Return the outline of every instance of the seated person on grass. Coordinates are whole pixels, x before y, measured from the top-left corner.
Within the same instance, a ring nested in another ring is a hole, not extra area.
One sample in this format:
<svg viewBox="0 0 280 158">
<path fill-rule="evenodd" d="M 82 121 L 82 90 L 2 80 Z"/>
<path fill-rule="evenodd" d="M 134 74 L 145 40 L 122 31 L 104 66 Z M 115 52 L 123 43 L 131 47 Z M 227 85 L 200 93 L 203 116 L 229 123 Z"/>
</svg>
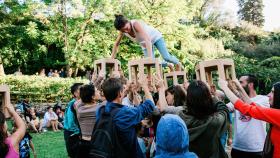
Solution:
<svg viewBox="0 0 280 158">
<path fill-rule="evenodd" d="M 58 126 L 58 118 L 56 114 L 55 113 L 54 111 L 53 113 L 53 109 L 50 105 L 47 109 L 47 111 L 44 116 L 43 125 L 43 127 L 50 128 L 50 126 L 53 130 L 54 131 L 59 131 Z"/>
</svg>

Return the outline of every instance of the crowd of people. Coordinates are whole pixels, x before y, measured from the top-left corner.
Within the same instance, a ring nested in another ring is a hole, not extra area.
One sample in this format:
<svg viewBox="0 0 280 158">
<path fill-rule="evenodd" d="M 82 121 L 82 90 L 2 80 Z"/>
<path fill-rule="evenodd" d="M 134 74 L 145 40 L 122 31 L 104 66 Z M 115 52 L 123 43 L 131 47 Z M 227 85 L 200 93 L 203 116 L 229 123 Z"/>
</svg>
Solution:
<svg viewBox="0 0 280 158">
<path fill-rule="evenodd" d="M 29 102 L 25 101 L 14 109 L 7 107 L 13 118 L 15 127 L 12 134 L 8 133 L 4 114 L 0 112 L 1 146 L 1 157 L 11 158 L 18 154 L 32 152 L 36 156 L 32 138 L 26 130 L 30 132 L 41 132 L 45 127 L 57 131 L 64 129 L 64 136 L 68 157 L 128 157 L 150 158 L 155 157 L 181 157 L 222 158 L 228 157 L 225 147 L 232 146 L 231 158 L 241 158 L 245 157 L 260 158 L 267 154 L 274 158 L 280 157 L 279 122 L 280 113 L 278 105 L 280 104 L 280 82 L 274 84 L 270 93 L 266 96 L 256 94 L 257 78 L 253 75 L 245 75 L 236 80 L 228 82 L 220 79 L 218 83 L 221 91 L 201 81 L 194 81 L 180 85 L 174 85 L 166 87 L 160 75 L 150 76 L 140 76 L 137 81 L 130 82 L 119 72 L 113 72 L 109 78 L 105 80 L 105 74 L 101 73 L 93 78 L 89 84 L 76 83 L 70 88 L 73 98 L 68 104 L 63 114 L 61 106 L 48 107 L 43 119 L 39 119 L 39 115 L 35 108 L 27 106 Z M 231 132 L 232 112 L 234 116 L 233 138 Z M 231 103 L 224 104 L 227 98 Z"/>
<path fill-rule="evenodd" d="M 218 83 L 220 90 L 217 90 L 215 86 L 196 80 L 179 85 L 166 86 L 160 74 L 152 75 L 140 75 L 137 80 L 128 82 L 121 70 L 114 71 L 107 77 L 101 72 L 96 76 L 92 76 L 89 84 L 76 83 L 71 86 L 71 91 L 73 98 L 68 104 L 63 115 L 60 108 L 48 107 L 43 120 L 37 119 L 36 110 L 24 107 L 26 111 L 15 110 L 11 107 L 6 107 L 13 117 L 16 127 L 13 134 L 8 133 L 4 114 L 0 111 L 0 157 L 11 158 L 19 157 L 17 151 L 20 151 L 20 143 L 25 137 L 31 145 L 31 139 L 26 132 L 26 126 L 35 132 L 39 132 L 45 127 L 57 131 L 63 128 L 66 148 L 69 157 L 74 158 L 204 158 L 228 158 L 225 148 L 226 144 L 233 147 L 230 154 L 232 158 L 280 158 L 280 82 L 274 84 L 270 93 L 266 96 L 258 95 L 256 90 L 258 85 L 257 78 L 253 75 L 243 75 L 237 80 L 227 81 L 219 79 Z M 177 58 L 169 54 L 162 36 L 159 31 L 143 22 L 135 20 L 128 21 L 123 15 L 117 15 L 114 25 L 120 32 L 113 49 L 112 57 L 115 58 L 119 44 L 123 36 L 127 36 L 132 40 L 140 44 L 146 57 L 154 57 L 153 45 L 157 48 L 171 70 L 174 63 L 177 70 L 181 70 L 181 64 Z M 226 99 L 231 102 L 226 104 Z M 234 132 L 232 137 L 232 127 Z"/>
<path fill-rule="evenodd" d="M 229 89 L 230 85 L 226 81 L 220 80 L 219 83 L 220 90 L 215 89 L 201 81 L 194 81 L 181 85 L 174 85 L 166 88 L 163 81 L 158 75 L 151 80 L 148 76 L 142 77 L 136 82 L 127 82 L 123 76 L 114 74 L 111 78 L 104 80 L 102 74 L 89 84 L 84 85 L 80 83 L 75 84 L 71 87 L 71 91 L 74 97 L 69 103 L 65 112 L 65 120 L 64 133 L 67 151 L 70 157 L 144 157 L 148 158 L 155 157 L 190 157 L 213 158 L 224 158 L 228 157 L 225 149 L 226 145 L 232 146 L 231 155 L 232 158 L 254 157 L 261 158 L 268 150 L 265 144 L 270 143 L 274 145 L 274 152 L 270 153 L 275 158 L 280 156 L 279 151 L 279 139 L 277 134 L 279 125 L 277 121 L 280 111 L 276 108 L 279 103 L 280 83 L 273 85 L 272 91 L 268 96 L 258 95 L 256 91 L 257 87 L 257 78 L 252 75 L 247 75 L 241 76 L 239 80 L 232 81 L 231 84 L 235 84 L 236 89 Z M 232 113 L 234 116 L 234 137 L 232 134 Z M 150 80 L 154 81 L 154 86 L 156 90 L 153 89 Z M 232 103 L 225 104 L 227 97 Z M 267 122 L 273 125 L 271 128 L 267 127 Z M 266 128 L 270 129 L 267 135 Z"/>
</svg>

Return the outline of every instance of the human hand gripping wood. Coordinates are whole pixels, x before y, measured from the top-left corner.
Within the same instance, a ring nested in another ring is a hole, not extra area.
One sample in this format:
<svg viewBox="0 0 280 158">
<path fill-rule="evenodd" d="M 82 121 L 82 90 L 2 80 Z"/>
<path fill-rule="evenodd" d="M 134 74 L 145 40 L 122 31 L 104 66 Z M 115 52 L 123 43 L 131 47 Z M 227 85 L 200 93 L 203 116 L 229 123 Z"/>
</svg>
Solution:
<svg viewBox="0 0 280 158">
<path fill-rule="evenodd" d="M 223 90 L 225 94 L 231 102 L 231 103 L 235 104 L 235 103 L 239 98 L 229 89 L 227 81 L 223 80 L 224 79 L 219 78 L 218 82 L 218 86 Z"/>
<path fill-rule="evenodd" d="M 249 104 L 253 103 L 252 102 L 250 98 L 240 83 L 239 80 L 235 79 L 233 80 L 232 80 L 235 84 L 239 92 L 240 96 L 241 99 L 245 102 Z"/>
</svg>

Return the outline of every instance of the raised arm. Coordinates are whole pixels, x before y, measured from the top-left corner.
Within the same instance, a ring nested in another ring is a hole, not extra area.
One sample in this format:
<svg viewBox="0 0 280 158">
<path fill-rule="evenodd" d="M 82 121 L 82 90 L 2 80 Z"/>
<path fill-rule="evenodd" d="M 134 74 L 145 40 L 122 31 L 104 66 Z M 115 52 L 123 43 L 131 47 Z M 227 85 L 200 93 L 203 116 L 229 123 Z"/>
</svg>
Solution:
<svg viewBox="0 0 280 158">
<path fill-rule="evenodd" d="M 280 127 L 280 121 L 279 123 L 280 117 L 280 109 L 266 108 L 259 106 L 252 102 L 251 104 L 247 104 L 242 101 L 227 87 L 227 82 L 223 80 L 219 79 L 219 83 L 218 81 L 219 86 L 225 93 L 228 98 L 234 105 L 235 109 L 239 110 L 242 114 L 248 115 L 256 119 L 262 120 L 270 123 L 279 127 Z"/>
<path fill-rule="evenodd" d="M 121 31 L 118 36 L 116 41 L 115 42 L 114 46 L 113 46 L 111 58 L 114 58 L 112 59 L 116 58 L 116 55 L 118 51 L 118 48 L 122 39 L 123 35 L 123 34 Z"/>
<path fill-rule="evenodd" d="M 165 89 L 163 78 L 162 80 L 161 78 L 158 74 L 155 78 L 155 83 L 158 90 L 159 95 L 158 106 L 159 104 L 159 109 L 162 113 L 166 108 L 167 110 L 168 106 L 165 96 L 165 91 L 166 87 Z"/>
<path fill-rule="evenodd" d="M 139 76 L 139 81 L 138 81 L 141 86 L 143 91 L 144 91 L 146 101 L 147 100 L 151 100 L 154 104 L 153 98 L 149 89 L 147 80 L 146 76 Z"/>
<path fill-rule="evenodd" d="M 18 149 L 18 145 L 24 136 L 26 131 L 26 126 L 24 122 L 18 114 L 17 114 L 12 106 L 7 106 L 7 108 L 9 112 L 13 118 L 15 122 L 17 129 L 11 136 L 12 140 L 11 138 L 14 147 L 16 148 L 14 149 Z"/>
<path fill-rule="evenodd" d="M 228 98 L 233 105 L 239 98 L 229 89 L 227 81 L 223 80 L 224 79 L 219 79 L 218 83 L 219 87 L 223 90 L 225 94 Z"/>
<path fill-rule="evenodd" d="M 144 38 L 146 47 L 147 49 L 148 57 L 152 57 L 152 45 L 151 40 L 149 36 L 143 28 L 140 23 L 136 21 L 134 24 L 135 31 L 139 33 L 142 38 Z"/>
</svg>

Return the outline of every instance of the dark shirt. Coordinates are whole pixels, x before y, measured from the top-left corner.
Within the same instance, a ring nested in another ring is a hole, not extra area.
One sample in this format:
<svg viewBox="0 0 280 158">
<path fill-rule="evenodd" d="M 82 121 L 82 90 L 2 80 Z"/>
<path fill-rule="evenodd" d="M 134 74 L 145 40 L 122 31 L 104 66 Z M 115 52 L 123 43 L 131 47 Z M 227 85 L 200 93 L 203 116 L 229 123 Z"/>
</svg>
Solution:
<svg viewBox="0 0 280 158">
<path fill-rule="evenodd" d="M 155 106 L 153 102 L 151 100 L 147 100 L 143 102 L 143 103 L 136 107 L 128 107 L 123 105 L 123 106 L 115 116 L 113 119 L 114 122 L 118 131 L 119 139 L 121 143 L 121 144 L 126 151 L 129 152 L 130 157 L 139 158 L 143 158 L 143 155 L 140 147 L 138 143 L 137 136 L 135 128 L 136 125 L 147 116 L 153 112 Z M 120 107 L 115 103 L 107 102 L 106 106 L 105 107 L 105 112 L 110 112 L 111 108 L 114 107 Z M 99 116 L 100 111 L 99 113 L 99 108 L 96 113 L 96 118 L 98 122 Z"/>
</svg>

